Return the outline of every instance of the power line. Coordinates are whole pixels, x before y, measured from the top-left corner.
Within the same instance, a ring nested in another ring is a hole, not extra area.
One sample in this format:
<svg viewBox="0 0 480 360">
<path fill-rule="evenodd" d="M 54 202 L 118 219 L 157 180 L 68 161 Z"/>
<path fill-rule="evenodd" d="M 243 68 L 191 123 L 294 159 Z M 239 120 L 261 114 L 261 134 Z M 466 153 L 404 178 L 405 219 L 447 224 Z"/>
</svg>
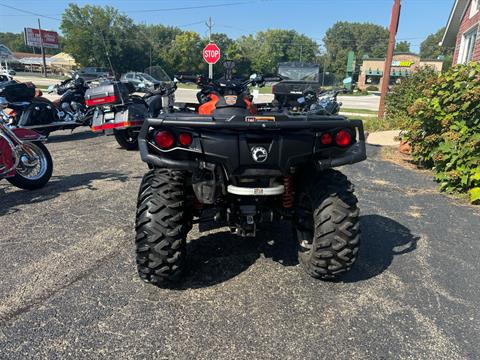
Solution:
<svg viewBox="0 0 480 360">
<path fill-rule="evenodd" d="M 198 9 L 209 8 L 214 8 L 230 6 L 243 5 L 250 3 L 245 1 L 243 2 L 227 3 L 208 5 L 188 6 L 184 7 L 164 8 L 160 9 L 138 10 L 128 11 L 128 13 L 136 13 L 157 12 L 175 11 L 188 10 Z"/>
<path fill-rule="evenodd" d="M 61 19 L 50 16 L 37 13 L 22 9 L 0 3 L 0 7 L 1 6 L 15 10 L 21 12 L 39 17 L 59 21 L 61 21 Z"/>
</svg>

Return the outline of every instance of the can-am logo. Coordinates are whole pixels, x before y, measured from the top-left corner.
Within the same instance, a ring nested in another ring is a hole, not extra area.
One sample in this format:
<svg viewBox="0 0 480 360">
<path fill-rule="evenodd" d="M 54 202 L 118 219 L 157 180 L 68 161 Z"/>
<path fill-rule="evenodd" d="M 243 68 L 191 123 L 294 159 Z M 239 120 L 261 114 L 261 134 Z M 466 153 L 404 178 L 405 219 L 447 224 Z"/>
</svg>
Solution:
<svg viewBox="0 0 480 360">
<path fill-rule="evenodd" d="M 265 162 L 268 158 L 268 152 L 266 148 L 258 146 L 259 147 L 254 147 L 251 151 L 252 157 L 255 162 L 261 163 Z"/>
</svg>

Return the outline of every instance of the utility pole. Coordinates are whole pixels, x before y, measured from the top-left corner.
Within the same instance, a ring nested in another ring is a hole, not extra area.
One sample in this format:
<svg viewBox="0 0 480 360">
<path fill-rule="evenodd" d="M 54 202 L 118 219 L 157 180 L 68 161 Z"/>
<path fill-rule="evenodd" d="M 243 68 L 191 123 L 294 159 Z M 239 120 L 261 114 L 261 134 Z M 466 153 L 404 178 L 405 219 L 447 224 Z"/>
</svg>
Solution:
<svg viewBox="0 0 480 360">
<path fill-rule="evenodd" d="M 38 26 L 40 38 L 40 42 L 41 52 L 43 64 L 43 73 L 44 77 L 47 77 L 47 72 L 46 61 L 45 52 L 43 44 L 42 30 L 41 29 L 40 19 L 38 17 Z"/>
<path fill-rule="evenodd" d="M 398 29 L 399 22 L 400 18 L 401 4 L 401 0 L 394 0 L 394 5 L 393 5 L 391 21 L 390 26 L 390 34 L 388 47 L 386 60 L 384 70 L 381 90 L 381 94 L 379 110 L 378 115 L 379 118 L 384 118 L 385 114 L 385 101 L 389 88 L 391 68 L 393 57 L 395 45 L 395 40 Z"/>
<path fill-rule="evenodd" d="M 208 31 L 209 43 L 213 42 L 212 41 L 212 31 L 213 25 L 211 17 L 209 17 L 209 21 L 206 24 Z M 209 79 L 213 79 L 213 64 L 209 64 Z"/>
</svg>

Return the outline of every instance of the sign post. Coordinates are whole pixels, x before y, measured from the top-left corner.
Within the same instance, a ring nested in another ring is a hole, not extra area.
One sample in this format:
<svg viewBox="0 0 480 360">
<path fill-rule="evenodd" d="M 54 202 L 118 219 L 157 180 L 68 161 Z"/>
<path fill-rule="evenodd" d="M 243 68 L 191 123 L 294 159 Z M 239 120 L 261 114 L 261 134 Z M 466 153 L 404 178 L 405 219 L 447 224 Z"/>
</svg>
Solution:
<svg viewBox="0 0 480 360">
<path fill-rule="evenodd" d="M 47 72 L 46 61 L 45 52 L 43 44 L 42 32 L 41 27 L 40 20 L 38 17 L 38 28 L 40 35 L 40 45 L 42 58 L 43 66 L 42 70 L 44 77 L 47 77 Z"/>
<path fill-rule="evenodd" d="M 209 78 L 212 79 L 213 77 L 213 64 L 217 63 L 219 60 L 221 56 L 221 52 L 219 47 L 214 43 L 210 43 L 203 49 L 202 54 L 204 59 L 209 65 Z"/>
</svg>

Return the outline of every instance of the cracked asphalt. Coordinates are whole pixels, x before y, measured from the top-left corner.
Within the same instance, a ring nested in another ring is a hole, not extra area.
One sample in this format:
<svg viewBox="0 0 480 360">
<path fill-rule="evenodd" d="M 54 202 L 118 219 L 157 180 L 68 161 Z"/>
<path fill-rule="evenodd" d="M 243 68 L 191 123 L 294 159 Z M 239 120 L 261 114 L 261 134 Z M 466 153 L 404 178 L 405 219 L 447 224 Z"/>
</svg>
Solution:
<svg viewBox="0 0 480 360">
<path fill-rule="evenodd" d="M 48 144 L 54 160 L 54 175 L 48 186 L 35 192 L 20 191 L 2 180 L 0 187 L 0 359 L 7 359 L 146 359 L 322 359 L 473 359 L 480 358 L 478 339 L 480 335 L 480 211 L 438 193 L 430 176 L 380 159 L 377 148 L 369 147 L 369 161 L 342 169 L 355 184 L 362 212 L 362 245 L 358 263 L 341 282 L 320 282 L 306 276 L 298 265 L 289 224 L 279 223 L 268 227 L 254 239 L 241 239 L 230 235 L 223 229 L 194 229 L 189 236 L 189 268 L 183 287 L 178 290 L 159 289 L 140 281 L 136 274 L 133 245 L 135 201 L 140 180 L 146 168 L 137 153 L 120 150 L 112 138 L 77 131 L 71 135 L 67 132 L 52 136 Z"/>
</svg>

